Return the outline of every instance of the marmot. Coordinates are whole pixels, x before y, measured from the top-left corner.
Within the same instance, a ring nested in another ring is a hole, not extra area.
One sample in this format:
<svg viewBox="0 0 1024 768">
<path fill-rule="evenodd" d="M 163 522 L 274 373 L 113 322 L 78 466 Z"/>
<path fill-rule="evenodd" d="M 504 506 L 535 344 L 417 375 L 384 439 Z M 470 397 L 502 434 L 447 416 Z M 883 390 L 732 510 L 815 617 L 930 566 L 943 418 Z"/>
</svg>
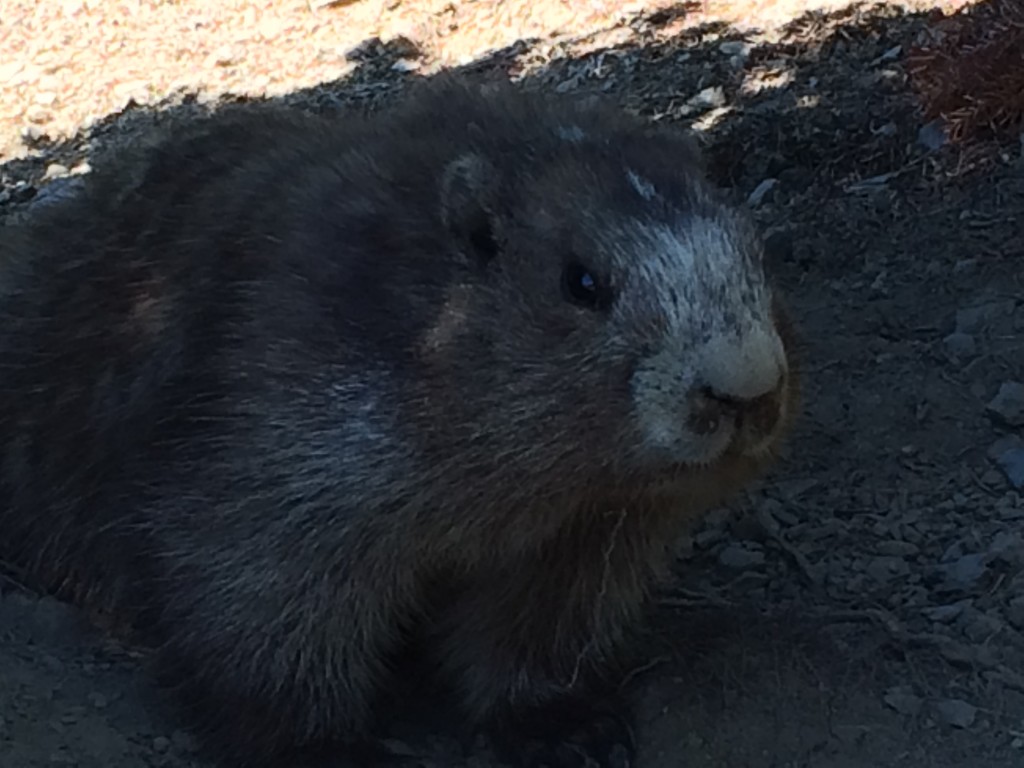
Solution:
<svg viewBox="0 0 1024 768">
<path fill-rule="evenodd" d="M 602 104 L 527 92 L 511 84 L 483 87 L 448 76 L 416 86 L 400 103 L 360 117 L 332 118 L 278 108 L 227 108 L 92 173 L 79 197 L 41 211 L 23 230 L 5 232 L 0 273 L 0 552 L 60 593 L 130 618 L 154 641 L 157 670 L 187 704 L 196 732 L 227 766 L 291 766 L 299 755 L 366 743 L 395 656 L 410 647 L 458 696 L 465 714 L 525 764 L 582 765 L 586 752 L 606 766 L 615 741 L 633 755 L 627 710 L 604 690 L 650 591 L 666 573 L 671 544 L 697 514 L 740 487 L 768 463 L 794 409 L 796 384 L 780 301 L 767 277 L 756 227 L 712 189 L 690 136 Z"/>
</svg>

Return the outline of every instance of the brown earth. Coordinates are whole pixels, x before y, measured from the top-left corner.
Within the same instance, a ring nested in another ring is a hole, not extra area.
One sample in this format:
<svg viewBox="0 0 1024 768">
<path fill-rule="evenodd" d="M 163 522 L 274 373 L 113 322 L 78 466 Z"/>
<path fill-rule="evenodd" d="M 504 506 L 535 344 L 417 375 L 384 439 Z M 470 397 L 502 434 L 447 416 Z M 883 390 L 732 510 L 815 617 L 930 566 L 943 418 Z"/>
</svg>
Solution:
<svg viewBox="0 0 1024 768">
<path fill-rule="evenodd" d="M 399 94 L 403 82 L 449 63 L 508 73 L 528 87 L 592 91 L 657 119 L 683 121 L 703 131 L 714 175 L 756 211 L 799 322 L 807 392 L 804 413 L 783 464 L 764 485 L 718 511 L 680 545 L 679 581 L 664 594 L 651 637 L 651 662 L 631 680 L 640 713 L 641 767 L 992 768 L 1024 765 L 1024 396 L 1007 382 L 1024 382 L 1024 162 L 1020 143 L 938 147 L 922 127 L 900 57 L 923 24 L 922 7 L 870 5 L 805 14 L 806 5 L 639 3 L 618 22 L 611 3 L 353 2 L 321 6 L 299 2 L 37 3 L 5 0 L 0 15 L 0 217 L 25 215 L 46 196 L 73 188 L 67 170 L 82 170 L 160 121 L 188 119 L 226 94 L 279 97 L 300 108 L 340 111 L 376 107 Z M 149 682 L 142 655 L 106 639 L 72 608 L 31 593 L 8 567 L 0 604 L 0 766 L 200 767 L 190 742 Z M 465 753 L 446 732 L 444 718 L 412 718 L 395 726 L 395 738 L 430 766 L 489 766 L 486 748 Z"/>
</svg>

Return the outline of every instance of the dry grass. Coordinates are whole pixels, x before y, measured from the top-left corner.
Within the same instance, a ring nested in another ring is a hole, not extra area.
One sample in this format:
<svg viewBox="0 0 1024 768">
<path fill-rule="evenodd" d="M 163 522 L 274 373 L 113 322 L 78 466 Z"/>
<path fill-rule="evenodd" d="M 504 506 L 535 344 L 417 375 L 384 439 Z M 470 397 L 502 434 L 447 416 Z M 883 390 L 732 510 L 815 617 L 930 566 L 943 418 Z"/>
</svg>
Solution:
<svg viewBox="0 0 1024 768">
<path fill-rule="evenodd" d="M 1024 129 L 1024 0 L 987 0 L 983 3 L 965 8 L 947 17 L 939 15 L 920 41 L 908 54 L 908 68 L 913 83 L 919 93 L 926 119 L 941 118 L 945 121 L 950 140 L 963 142 L 980 134 L 1015 135 Z"/>
</svg>

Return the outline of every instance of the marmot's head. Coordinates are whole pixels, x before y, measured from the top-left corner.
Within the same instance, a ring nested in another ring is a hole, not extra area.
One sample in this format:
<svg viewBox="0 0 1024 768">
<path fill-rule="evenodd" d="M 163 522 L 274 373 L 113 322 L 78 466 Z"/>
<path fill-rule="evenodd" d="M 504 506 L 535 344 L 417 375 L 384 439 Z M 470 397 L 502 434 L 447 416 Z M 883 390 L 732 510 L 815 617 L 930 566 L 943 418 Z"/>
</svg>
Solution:
<svg viewBox="0 0 1024 768">
<path fill-rule="evenodd" d="M 726 204 L 705 182 L 694 147 L 684 135 L 593 107 L 504 95 L 513 102 L 488 123 L 485 109 L 468 117 L 476 121 L 480 139 L 449 164 L 439 184 L 442 215 L 466 264 L 426 342 L 435 354 L 450 361 L 460 391 L 499 415 L 501 434 L 530 434 L 530 452 L 566 469 L 597 461 L 609 469 L 640 472 L 701 467 L 729 459 L 756 463 L 772 451 L 793 408 L 794 384 L 776 300 L 763 268 L 761 241 L 745 214 Z"/>
</svg>

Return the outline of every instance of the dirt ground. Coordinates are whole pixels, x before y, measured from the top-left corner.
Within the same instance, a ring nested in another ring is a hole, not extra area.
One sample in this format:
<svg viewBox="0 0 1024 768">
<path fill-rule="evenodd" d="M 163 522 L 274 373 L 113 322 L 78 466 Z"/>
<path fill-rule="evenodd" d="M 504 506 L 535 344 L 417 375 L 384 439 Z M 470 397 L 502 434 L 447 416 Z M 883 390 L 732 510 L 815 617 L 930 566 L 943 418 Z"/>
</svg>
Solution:
<svg viewBox="0 0 1024 768">
<path fill-rule="evenodd" d="M 650 635 L 650 660 L 629 682 L 639 710 L 641 768 L 1024 767 L 1024 411 L 1024 141 L 938 147 L 918 117 L 900 57 L 924 23 L 922 13 L 877 5 L 806 14 L 788 27 L 760 32 L 716 22 L 678 3 L 653 4 L 622 22 L 588 17 L 575 28 L 462 61 L 477 72 L 504 72 L 530 87 L 591 91 L 658 119 L 683 121 L 702 131 L 714 177 L 754 208 L 799 326 L 805 409 L 783 461 L 768 480 L 709 517 L 679 547 L 678 580 L 662 595 Z M 108 639 L 73 608 L 36 594 L 7 566 L 0 591 L 0 767 L 68 766 L 85 768 L 200 767 L 192 743 L 147 678 L 144 654 Z M 38 123 L 40 83 L 28 79 L 5 97 L 0 217 L 30 215 L 32 207 L 73 188 L 74 175 L 160 121 L 186 119 L 217 101 L 159 89 L 100 114 L 86 130 L 73 130 L 85 113 L 55 111 Z M 312 83 L 287 81 L 271 95 L 303 108 L 337 111 L 377 107 L 400 93 L 402 83 L 447 62 L 436 34 L 429 40 L 370 41 L 345 57 L 344 73 Z M 423 766 L 490 766 L 486 747 L 463 749 L 439 723 L 413 718 L 395 725 L 395 744 L 421 756 Z M 202 65 L 152 75 L 156 78 L 222 76 L 226 66 L 207 54 Z M 278 4 L 297 14 L 355 13 L 355 4 Z M 271 56 L 255 42 L 253 56 Z"/>
</svg>

